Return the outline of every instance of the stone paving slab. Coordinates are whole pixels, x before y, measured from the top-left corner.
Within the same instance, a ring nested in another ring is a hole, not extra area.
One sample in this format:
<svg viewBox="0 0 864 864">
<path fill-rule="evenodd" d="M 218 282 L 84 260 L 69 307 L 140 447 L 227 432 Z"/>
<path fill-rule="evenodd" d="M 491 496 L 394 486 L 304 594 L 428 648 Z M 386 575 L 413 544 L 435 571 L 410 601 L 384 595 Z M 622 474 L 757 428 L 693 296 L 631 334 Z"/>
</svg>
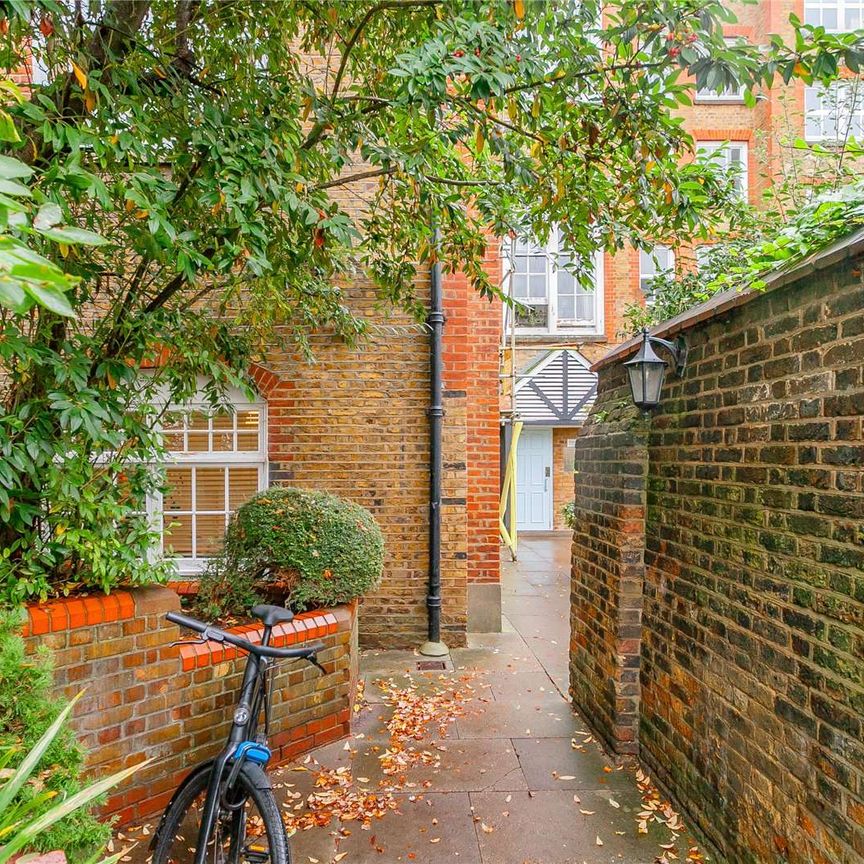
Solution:
<svg viewBox="0 0 864 864">
<path fill-rule="evenodd" d="M 542 672 L 543 668 L 537 659 L 525 644 L 524 640 L 520 640 L 521 647 L 518 654 L 511 653 L 507 650 L 468 647 L 463 649 L 457 649 L 452 652 L 452 659 L 457 671 L 512 672 L 528 671 Z"/>
<path fill-rule="evenodd" d="M 316 859 L 321 864 L 330 864 L 337 854 L 345 853 L 344 864 L 385 864 L 414 861 L 418 864 L 435 864 L 456 861 L 466 864 L 482 864 L 468 793 L 431 793 L 420 796 L 398 795 L 399 809 L 372 823 L 367 830 L 354 821 L 333 824 L 327 829 L 312 829 L 295 833 L 291 839 L 293 864 L 311 864 L 310 859 Z M 342 837 L 339 828 L 351 833 Z"/>
<path fill-rule="evenodd" d="M 441 741 L 430 748 L 440 757 L 440 765 L 436 767 L 418 766 L 410 771 L 410 780 L 415 788 L 422 788 L 427 781 L 434 792 L 463 792 L 496 789 L 508 791 L 528 789 L 516 751 L 509 739 L 459 739 L 448 741 Z M 381 769 L 381 763 L 376 753 L 367 751 L 356 756 L 353 762 L 354 775 L 369 778 L 373 787 L 386 778 Z M 425 743 L 419 746 L 427 747 Z"/>
<path fill-rule="evenodd" d="M 600 793 L 587 792 L 579 795 L 579 803 L 575 802 L 573 791 L 510 792 L 471 793 L 471 804 L 481 826 L 478 838 L 483 864 L 610 864 L 653 864 L 665 837 L 662 831 L 655 829 L 648 835 L 638 835 L 634 813 L 611 807 Z M 587 811 L 593 815 L 583 815 L 580 810 Z M 482 830 L 483 824 L 492 831 Z"/>
<path fill-rule="evenodd" d="M 605 755 L 596 743 L 583 744 L 585 737 L 581 735 L 565 738 L 516 738 L 511 741 L 529 789 L 537 791 L 584 790 L 608 791 L 610 795 L 623 791 L 630 792 L 634 790 L 633 777 L 630 772 L 617 769 Z M 581 749 L 573 749 L 574 740 Z"/>
<path fill-rule="evenodd" d="M 506 701 L 515 700 L 524 701 L 530 698 L 545 698 L 556 694 L 555 684 L 546 671 L 528 672 L 515 670 L 511 672 L 504 672 L 493 674 L 486 674 L 483 679 L 495 701 Z"/>
<path fill-rule="evenodd" d="M 483 707 L 457 719 L 456 723 L 460 739 L 478 738 L 561 737 L 573 735 L 578 731 L 586 731 L 586 727 L 558 695 L 540 699 L 529 699 L 524 703 L 516 701 L 488 703 Z"/>
</svg>

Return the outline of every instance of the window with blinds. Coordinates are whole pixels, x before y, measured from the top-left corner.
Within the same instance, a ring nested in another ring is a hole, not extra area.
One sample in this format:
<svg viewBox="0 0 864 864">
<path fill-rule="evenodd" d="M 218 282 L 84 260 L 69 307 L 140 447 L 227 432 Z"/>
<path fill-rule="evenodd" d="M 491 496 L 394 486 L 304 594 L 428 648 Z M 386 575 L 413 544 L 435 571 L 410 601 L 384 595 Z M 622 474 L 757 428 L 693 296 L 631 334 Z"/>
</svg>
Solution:
<svg viewBox="0 0 864 864">
<path fill-rule="evenodd" d="M 167 491 L 150 502 L 151 516 L 161 532 L 163 554 L 176 560 L 178 573 L 194 573 L 200 571 L 208 558 L 219 551 L 229 519 L 236 509 L 257 492 L 266 488 L 266 460 L 265 413 L 263 404 L 235 404 L 232 410 L 213 411 L 201 406 L 169 412 L 162 422 L 162 432 L 171 456 L 165 470 Z"/>
</svg>

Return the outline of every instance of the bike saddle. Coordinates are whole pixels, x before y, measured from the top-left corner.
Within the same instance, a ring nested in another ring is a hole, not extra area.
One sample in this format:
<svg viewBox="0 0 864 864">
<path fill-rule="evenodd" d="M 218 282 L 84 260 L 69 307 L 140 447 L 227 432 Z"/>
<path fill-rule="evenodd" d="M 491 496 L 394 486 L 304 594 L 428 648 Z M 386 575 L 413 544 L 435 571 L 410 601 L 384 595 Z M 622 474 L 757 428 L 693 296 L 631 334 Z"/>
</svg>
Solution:
<svg viewBox="0 0 864 864">
<path fill-rule="evenodd" d="M 267 627 L 272 627 L 277 624 L 292 621 L 294 617 L 294 613 L 288 608 L 272 605 L 256 605 L 251 610 L 252 615 L 259 619 Z"/>
</svg>

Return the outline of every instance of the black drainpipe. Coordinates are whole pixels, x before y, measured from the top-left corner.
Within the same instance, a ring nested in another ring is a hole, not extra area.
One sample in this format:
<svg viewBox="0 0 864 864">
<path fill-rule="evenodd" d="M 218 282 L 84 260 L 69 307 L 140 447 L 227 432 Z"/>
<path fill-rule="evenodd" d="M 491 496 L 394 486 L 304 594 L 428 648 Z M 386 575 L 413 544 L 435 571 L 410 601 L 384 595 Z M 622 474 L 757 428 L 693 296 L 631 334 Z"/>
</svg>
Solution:
<svg viewBox="0 0 864 864">
<path fill-rule="evenodd" d="M 448 649 L 441 641 L 441 569 L 440 565 L 441 545 L 442 450 L 443 406 L 442 361 L 442 337 L 445 320 L 443 309 L 441 263 L 437 258 L 440 236 L 437 226 L 434 230 L 434 247 L 437 256 L 431 268 L 430 309 L 426 321 L 430 331 L 430 406 L 428 412 L 430 420 L 430 489 L 428 593 L 426 602 L 428 615 L 428 641 L 419 649 L 422 654 L 432 656 L 442 656 L 448 654 Z"/>
</svg>

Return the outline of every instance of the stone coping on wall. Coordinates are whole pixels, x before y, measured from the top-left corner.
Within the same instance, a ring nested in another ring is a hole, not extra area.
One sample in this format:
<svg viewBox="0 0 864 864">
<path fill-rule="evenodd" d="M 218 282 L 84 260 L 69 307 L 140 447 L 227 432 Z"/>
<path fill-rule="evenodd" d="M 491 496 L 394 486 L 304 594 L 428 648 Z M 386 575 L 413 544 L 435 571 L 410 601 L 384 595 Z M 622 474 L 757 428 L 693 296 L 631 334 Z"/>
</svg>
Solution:
<svg viewBox="0 0 864 864">
<path fill-rule="evenodd" d="M 337 607 L 332 610 L 303 612 L 298 614 L 293 621 L 276 625 L 272 630 L 270 645 L 278 648 L 296 645 L 349 629 L 351 625 L 351 614 L 346 607 Z M 188 644 L 178 645 L 183 670 L 188 671 L 232 659 L 243 653 L 235 647 L 214 642 L 201 642 L 192 639 Z M 229 632 L 233 633 L 255 644 L 261 644 L 264 626 L 251 624 L 227 628 Z"/>
<path fill-rule="evenodd" d="M 107 596 L 68 597 L 30 606 L 24 628 L 26 650 L 30 655 L 42 647 L 51 650 L 54 661 L 54 692 L 67 698 L 85 690 L 73 713 L 70 725 L 87 752 L 87 769 L 103 777 L 151 758 L 151 762 L 113 791 L 102 809 L 125 825 L 138 822 L 162 810 L 189 768 L 218 753 L 230 728 L 235 694 L 243 678 L 246 655 L 231 646 L 199 642 L 166 619 L 166 614 L 180 609 L 180 597 L 168 586 L 158 585 L 119 590 Z M 357 673 L 357 603 L 299 613 L 293 621 L 274 627 L 272 644 L 282 646 L 321 641 L 320 659 L 326 673 L 300 662 L 279 664 L 276 674 L 270 740 L 274 765 L 349 735 Z M 250 641 L 260 642 L 264 626 L 256 623 L 229 628 Z"/>
<path fill-rule="evenodd" d="M 23 638 L 132 619 L 136 612 L 134 595 L 128 591 L 121 590 L 108 595 L 60 598 L 46 603 L 29 605 L 22 634 Z M 276 625 L 272 630 L 270 645 L 274 647 L 286 647 L 321 638 L 351 628 L 353 603 L 331 609 L 314 610 L 298 613 L 292 621 Z M 183 671 L 187 671 L 236 658 L 241 652 L 235 647 L 211 641 L 202 642 L 191 638 L 187 644 L 179 643 L 177 647 Z M 263 637 L 264 625 L 251 623 L 227 628 L 231 632 L 255 644 L 260 644 Z M 169 582 L 168 587 L 181 596 L 197 594 L 197 584 L 189 582 Z"/>
<path fill-rule="evenodd" d="M 798 262 L 777 268 L 764 277 L 765 286 L 761 289 L 732 289 L 722 292 L 666 321 L 649 328 L 649 334 L 658 337 L 669 337 L 716 317 L 746 303 L 768 291 L 772 291 L 800 280 L 812 274 L 833 266 L 844 260 L 864 254 L 864 229 L 846 236 Z M 615 362 L 621 361 L 636 351 L 642 340 L 641 335 L 637 335 L 614 348 L 590 367 L 593 373 Z"/>
</svg>

